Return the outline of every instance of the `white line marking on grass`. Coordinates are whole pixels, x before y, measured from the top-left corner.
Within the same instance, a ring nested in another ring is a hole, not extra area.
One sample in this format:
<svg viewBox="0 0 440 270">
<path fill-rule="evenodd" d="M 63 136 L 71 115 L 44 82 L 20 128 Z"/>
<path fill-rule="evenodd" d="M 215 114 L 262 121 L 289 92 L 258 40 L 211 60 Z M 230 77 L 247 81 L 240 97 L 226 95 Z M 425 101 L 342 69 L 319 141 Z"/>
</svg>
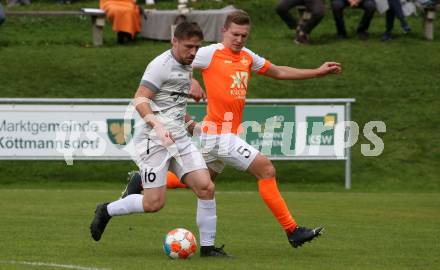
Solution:
<svg viewBox="0 0 440 270">
<path fill-rule="evenodd" d="M 60 264 L 52 263 L 38 262 L 18 261 L 11 260 L 9 261 L 0 260 L 0 264 L 15 264 L 22 265 L 39 266 L 43 266 L 57 268 L 73 269 L 78 270 L 107 270 L 109 269 L 99 268 L 87 267 L 72 265 Z"/>
</svg>

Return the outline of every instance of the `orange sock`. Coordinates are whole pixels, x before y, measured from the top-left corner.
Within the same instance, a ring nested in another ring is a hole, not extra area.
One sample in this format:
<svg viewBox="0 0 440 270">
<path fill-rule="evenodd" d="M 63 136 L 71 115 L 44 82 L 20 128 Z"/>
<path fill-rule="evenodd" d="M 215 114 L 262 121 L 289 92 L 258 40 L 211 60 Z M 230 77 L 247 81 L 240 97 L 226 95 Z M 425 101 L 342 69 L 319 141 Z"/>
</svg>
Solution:
<svg viewBox="0 0 440 270">
<path fill-rule="evenodd" d="M 172 172 L 168 172 L 167 175 L 167 188 L 173 189 L 178 188 L 187 188 L 187 186 L 185 184 L 181 183 L 177 176 L 173 173 Z"/>
<path fill-rule="evenodd" d="M 290 233 L 295 230 L 297 226 L 296 222 L 292 217 L 284 200 L 279 192 L 276 182 L 275 178 L 261 179 L 258 181 L 259 191 L 262 198 L 268 207 L 269 207 L 273 214 L 285 231 Z"/>
</svg>

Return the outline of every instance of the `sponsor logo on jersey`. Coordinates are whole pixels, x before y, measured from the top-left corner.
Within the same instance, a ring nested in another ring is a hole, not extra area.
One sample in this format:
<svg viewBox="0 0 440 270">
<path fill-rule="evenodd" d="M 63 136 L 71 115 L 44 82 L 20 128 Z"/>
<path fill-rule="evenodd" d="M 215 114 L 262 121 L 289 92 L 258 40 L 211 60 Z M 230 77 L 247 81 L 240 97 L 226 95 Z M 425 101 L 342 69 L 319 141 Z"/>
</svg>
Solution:
<svg viewBox="0 0 440 270">
<path fill-rule="evenodd" d="M 234 73 L 236 74 L 231 75 L 232 81 L 232 83 L 230 87 L 230 94 L 235 97 L 239 99 L 244 99 L 246 95 L 247 86 L 248 82 L 248 72 L 242 71 L 238 71 Z"/>
<path fill-rule="evenodd" d="M 242 71 L 238 71 L 234 73 L 236 74 L 231 75 L 231 77 L 233 80 L 233 81 L 230 87 L 232 89 L 247 89 L 248 77 L 248 72 Z"/>
</svg>

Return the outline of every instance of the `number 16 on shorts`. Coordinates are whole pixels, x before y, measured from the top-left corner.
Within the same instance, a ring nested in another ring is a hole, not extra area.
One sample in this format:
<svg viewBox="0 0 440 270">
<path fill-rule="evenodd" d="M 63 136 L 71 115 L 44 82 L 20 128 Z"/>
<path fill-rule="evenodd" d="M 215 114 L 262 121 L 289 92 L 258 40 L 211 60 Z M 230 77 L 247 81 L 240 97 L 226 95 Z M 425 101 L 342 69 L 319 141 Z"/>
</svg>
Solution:
<svg viewBox="0 0 440 270">
<path fill-rule="evenodd" d="M 158 183 L 162 181 L 158 181 L 158 176 L 159 176 L 157 172 L 155 172 L 154 168 L 150 168 L 145 168 L 141 170 L 141 176 L 143 187 L 144 188 L 149 188 L 158 187 L 162 185 L 164 184 Z"/>
</svg>

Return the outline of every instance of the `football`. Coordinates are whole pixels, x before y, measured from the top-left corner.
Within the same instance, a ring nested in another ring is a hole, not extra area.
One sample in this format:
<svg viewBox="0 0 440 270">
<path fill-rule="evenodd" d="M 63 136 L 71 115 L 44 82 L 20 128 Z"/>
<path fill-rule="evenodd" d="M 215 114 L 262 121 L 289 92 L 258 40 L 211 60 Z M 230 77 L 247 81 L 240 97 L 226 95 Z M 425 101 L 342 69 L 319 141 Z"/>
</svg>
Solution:
<svg viewBox="0 0 440 270">
<path fill-rule="evenodd" d="M 189 258 L 196 252 L 197 248 L 197 242 L 195 237 L 191 231 L 181 228 L 170 230 L 165 237 L 163 245 L 163 249 L 166 255 L 173 259 L 185 259 Z"/>
</svg>

